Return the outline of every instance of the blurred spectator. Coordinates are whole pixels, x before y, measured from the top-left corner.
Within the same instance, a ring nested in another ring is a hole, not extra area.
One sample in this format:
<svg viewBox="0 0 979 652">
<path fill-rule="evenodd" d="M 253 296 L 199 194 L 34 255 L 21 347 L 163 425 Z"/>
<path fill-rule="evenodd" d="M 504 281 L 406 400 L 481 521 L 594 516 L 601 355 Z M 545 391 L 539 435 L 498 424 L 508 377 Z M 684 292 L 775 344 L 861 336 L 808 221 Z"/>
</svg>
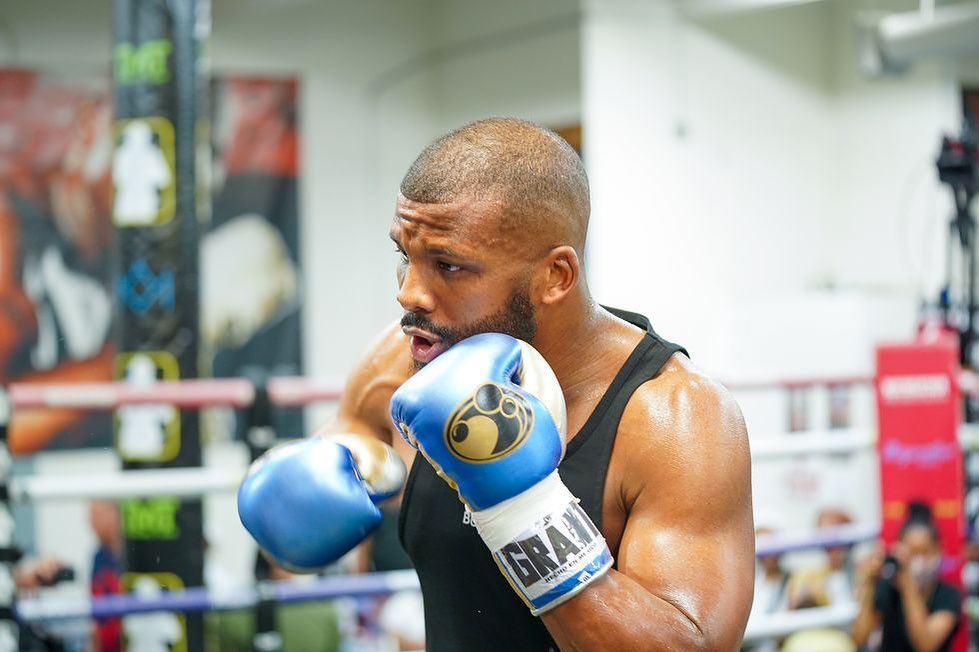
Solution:
<svg viewBox="0 0 979 652">
<path fill-rule="evenodd" d="M 110 595 L 123 592 L 121 577 L 123 570 L 122 554 L 123 550 L 123 540 L 119 507 L 114 501 L 94 500 L 89 505 L 90 524 L 98 542 L 98 546 L 94 555 L 91 577 L 90 590 L 92 596 Z M 93 647 L 96 652 L 121 652 L 122 621 L 118 618 L 98 619 L 95 624 Z"/>
<path fill-rule="evenodd" d="M 780 652 L 856 652 L 857 646 L 845 632 L 831 628 L 815 628 L 797 632 L 787 637 Z"/>
<path fill-rule="evenodd" d="M 829 606 L 830 598 L 827 592 L 825 569 L 802 569 L 793 573 L 790 577 L 787 589 L 788 610 L 794 610 Z"/>
<path fill-rule="evenodd" d="M 803 602 L 813 602 L 823 606 L 852 602 L 855 595 L 855 575 L 851 557 L 851 544 L 828 546 L 824 549 L 826 556 L 826 564 L 810 568 L 804 568 L 794 572 L 787 588 L 789 609 L 804 608 Z M 852 523 L 852 518 L 845 510 L 834 508 L 828 508 L 818 512 L 816 528 L 840 527 Z"/>
<path fill-rule="evenodd" d="M 965 592 L 970 597 L 966 604 L 975 603 L 974 599 L 979 593 L 979 541 L 975 540 L 977 533 L 974 525 L 966 543 L 963 553 L 965 563 L 963 567 L 962 577 Z M 979 613 L 971 615 L 968 622 L 971 650 L 979 650 Z M 979 454 L 975 457 L 979 461 Z"/>
<path fill-rule="evenodd" d="M 793 573 L 789 580 L 788 593 L 789 609 L 809 609 L 853 602 L 853 574 L 850 559 L 850 544 L 825 547 L 826 563 L 810 568 L 803 568 Z M 856 652 L 857 646 L 848 633 L 833 627 L 814 627 L 795 632 L 787 637 L 782 646 L 782 652 Z M 816 528 L 838 527 L 852 522 L 849 514 L 839 509 L 823 509 L 816 518 Z"/>
<path fill-rule="evenodd" d="M 376 616 L 377 624 L 384 635 L 395 642 L 399 651 L 425 649 L 425 633 L 423 604 L 421 590 L 397 592 L 379 600 Z M 381 503 L 382 522 L 365 544 L 369 572 L 387 572 L 414 568 L 401 543 L 398 531 L 401 497 L 399 495 Z M 405 460 L 407 467 L 411 462 L 410 458 Z"/>
<path fill-rule="evenodd" d="M 855 571 L 852 558 L 852 544 L 835 546 L 829 546 L 825 548 L 827 559 L 826 589 L 830 605 L 854 600 L 856 586 Z M 817 528 L 838 527 L 852 524 L 853 520 L 849 513 L 841 509 L 831 509 L 822 509 L 817 518 Z"/>
<path fill-rule="evenodd" d="M 399 651 L 421 650 L 425 648 L 425 633 L 422 591 L 403 591 L 393 594 L 383 603 L 378 616 L 379 623 L 384 632 L 395 640 Z"/>
<path fill-rule="evenodd" d="M 15 568 L 14 577 L 16 588 L 20 591 L 31 592 L 43 586 L 51 586 L 61 581 L 74 578 L 71 567 L 65 562 L 55 557 L 42 557 L 39 558 L 21 561 Z M 70 573 L 70 577 L 65 574 Z"/>
<path fill-rule="evenodd" d="M 281 639 L 281 647 L 273 648 L 284 652 L 340 652 L 341 640 L 338 624 L 337 611 L 332 601 L 320 600 L 279 604 L 274 607 L 275 628 Z M 211 612 L 205 615 L 205 652 L 250 652 L 256 648 L 255 636 L 256 609 Z M 274 581 L 303 581 L 301 576 L 296 575 L 269 561 L 268 578 Z"/>
<path fill-rule="evenodd" d="M 749 617 L 749 621 L 760 616 L 766 616 L 785 611 L 787 607 L 787 599 L 786 588 L 789 576 L 781 567 L 781 555 L 759 555 L 754 588 L 754 599 Z M 777 649 L 777 642 L 773 640 L 767 640 L 743 649 L 755 652 L 770 652 Z M 772 536 L 775 532 L 772 528 L 765 526 L 756 527 L 756 536 L 761 537 Z"/>
<path fill-rule="evenodd" d="M 907 519 L 901 529 L 898 542 L 893 545 L 886 556 L 881 548 L 867 560 L 860 588 L 860 608 L 851 628 L 851 634 L 858 645 L 863 645 L 877 628 L 881 628 L 881 649 L 890 652 L 929 650 L 948 651 L 961 614 L 962 597 L 954 587 L 939 580 L 938 575 L 942 554 L 937 529 L 928 506 L 920 503 L 909 503 Z"/>
<path fill-rule="evenodd" d="M 63 581 L 74 580 L 74 570 L 65 562 L 55 557 L 42 557 L 20 561 L 14 570 L 14 581 L 19 597 L 36 593 L 42 587 L 53 586 Z M 42 623 L 21 623 L 19 635 L 19 652 L 51 652 L 65 649 L 65 643 L 56 631 Z"/>
</svg>

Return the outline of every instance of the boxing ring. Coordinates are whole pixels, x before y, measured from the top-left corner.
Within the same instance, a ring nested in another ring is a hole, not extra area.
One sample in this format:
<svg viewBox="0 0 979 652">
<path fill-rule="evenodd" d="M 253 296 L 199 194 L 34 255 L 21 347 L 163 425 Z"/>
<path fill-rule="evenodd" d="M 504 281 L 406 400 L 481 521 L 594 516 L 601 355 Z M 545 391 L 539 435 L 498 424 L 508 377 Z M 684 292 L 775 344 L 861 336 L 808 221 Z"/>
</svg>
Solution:
<svg viewBox="0 0 979 652">
<path fill-rule="evenodd" d="M 16 649 L 17 623 L 49 623 L 84 618 L 104 618 L 152 612 L 194 612 L 248 608 L 263 603 L 281 603 L 388 594 L 418 586 L 413 573 L 383 577 L 334 577 L 310 584 L 267 583 L 216 593 L 203 587 L 166 591 L 152 597 L 128 593 L 82 600 L 47 596 L 17 600 L 13 590 L 13 566 L 23 555 L 15 546 L 11 505 L 99 499 L 152 498 L 197 498 L 220 493 L 232 495 L 244 475 L 245 467 L 234 470 L 203 467 L 178 467 L 67 475 L 14 475 L 11 455 L 6 445 L 7 424 L 18 411 L 67 408 L 90 410 L 112 410 L 128 406 L 163 405 L 192 410 L 225 407 L 241 411 L 249 430 L 249 448 L 261 450 L 275 443 L 275 432 L 269 432 L 266 417 L 270 407 L 301 407 L 317 401 L 336 401 L 340 395 L 339 383 L 294 377 L 275 377 L 261 383 L 244 379 L 203 379 L 157 382 L 146 386 L 117 382 L 49 384 L 13 384 L 0 390 L 0 542 L 0 576 L 0 652 Z"/>
<path fill-rule="evenodd" d="M 0 591 L 0 615 L 7 613 L 6 628 L 20 623 L 49 623 L 67 619 L 116 617 L 151 612 L 201 612 L 252 608 L 260 602 L 286 603 L 347 597 L 378 596 L 419 588 L 414 571 L 319 577 L 305 582 L 267 581 L 233 592 L 197 587 L 163 592 L 153 597 L 130 593 L 82 599 L 39 597 L 17 599 L 12 591 Z M 245 411 L 261 400 L 275 406 L 297 407 L 320 401 L 336 401 L 340 395 L 339 384 L 296 377 L 277 377 L 260 386 L 247 379 L 164 381 L 148 386 L 129 386 L 122 382 L 45 385 L 14 384 L 0 394 L 0 431 L 13 411 L 65 407 L 107 411 L 127 405 L 166 403 L 185 410 L 225 406 Z M 194 497 L 235 491 L 245 469 L 236 472 L 205 468 L 135 470 L 93 475 L 13 477 L 10 456 L 4 447 L 0 451 L 0 522 L 10 518 L 10 504 L 93 498 L 118 498 L 168 496 Z M 829 455 L 837 456 L 875 450 L 877 438 L 871 427 L 793 432 L 791 437 L 752 440 L 753 460 Z M 757 537 L 756 555 L 771 555 L 877 541 L 880 523 L 860 523 L 835 527 Z M 745 643 L 776 637 L 812 627 L 846 627 L 857 612 L 856 602 L 762 616 L 749 621 Z M 736 395 L 761 389 L 798 391 L 820 386 L 867 386 L 874 380 L 869 377 L 840 377 L 726 384 Z M 0 527 L 0 558 L 13 561 L 13 529 Z M 979 376 L 963 373 L 959 384 L 974 393 L 979 389 Z M 0 566 L 0 590 L 11 575 L 7 564 Z M 964 429 L 963 438 L 979 439 L 976 429 Z M 5 637 L 0 635 L 0 652 L 5 649 Z"/>
</svg>

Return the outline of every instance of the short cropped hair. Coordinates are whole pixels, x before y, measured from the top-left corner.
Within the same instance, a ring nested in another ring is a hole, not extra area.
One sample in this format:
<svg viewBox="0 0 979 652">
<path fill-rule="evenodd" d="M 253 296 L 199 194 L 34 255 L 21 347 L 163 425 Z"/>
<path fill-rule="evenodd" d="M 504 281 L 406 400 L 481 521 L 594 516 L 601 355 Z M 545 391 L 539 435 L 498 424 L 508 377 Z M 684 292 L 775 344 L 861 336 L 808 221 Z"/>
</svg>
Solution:
<svg viewBox="0 0 979 652">
<path fill-rule="evenodd" d="M 548 231 L 566 240 L 551 244 L 570 244 L 582 253 L 590 210 L 588 179 L 581 159 L 571 146 L 557 134 L 532 122 L 511 118 L 491 118 L 470 123 L 439 138 L 427 147 L 411 165 L 401 184 L 400 192 L 407 199 L 421 203 L 442 204 L 463 197 L 500 200 L 507 216 L 523 219 L 547 220 Z"/>
</svg>

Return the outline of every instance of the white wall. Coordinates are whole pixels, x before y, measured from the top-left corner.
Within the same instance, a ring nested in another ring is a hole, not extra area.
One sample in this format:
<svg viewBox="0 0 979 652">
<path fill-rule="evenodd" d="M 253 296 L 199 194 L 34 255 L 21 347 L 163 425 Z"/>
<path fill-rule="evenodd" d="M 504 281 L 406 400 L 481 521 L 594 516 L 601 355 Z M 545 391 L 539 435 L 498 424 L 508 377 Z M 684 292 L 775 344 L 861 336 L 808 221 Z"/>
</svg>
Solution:
<svg viewBox="0 0 979 652">
<path fill-rule="evenodd" d="M 868 78 L 857 69 L 853 38 L 843 38 L 835 52 L 832 112 L 828 116 L 833 121 L 832 153 L 826 187 L 831 201 L 825 227 L 832 237 L 831 260 L 832 280 L 839 285 L 900 291 L 912 297 L 923 295 L 933 300 L 944 274 L 944 247 L 946 226 L 953 213 L 950 191 L 939 183 L 935 165 L 942 133 L 958 133 L 961 122 L 958 64 L 952 61 L 926 60 L 916 62 L 907 74 L 896 77 Z M 835 34 L 850 35 L 855 21 L 853 5 L 831 4 Z"/>
<path fill-rule="evenodd" d="M 552 127 L 576 123 L 581 120 L 580 55 L 580 8 L 577 0 L 540 0 L 528 3 L 516 0 L 489 3 L 476 0 L 442 0 L 433 16 L 432 59 L 427 67 L 435 89 L 434 116 L 439 129 L 451 128 L 476 119 L 492 116 L 514 116 L 530 119 Z"/>
<path fill-rule="evenodd" d="M 723 367 L 725 351 L 735 344 L 727 339 L 724 318 L 745 296 L 781 294 L 812 283 L 826 274 L 825 236 L 820 224 L 829 202 L 818 181 L 825 177 L 829 150 L 828 91 L 829 65 L 818 56 L 829 25 L 817 6 L 706 26 L 692 24 L 674 13 L 669 3 L 590 3 L 583 31 L 583 69 L 585 145 L 593 188 L 593 216 L 589 266 L 595 293 L 601 300 L 646 311 L 664 335 L 684 340 L 708 368 Z"/>
<path fill-rule="evenodd" d="M 593 223 L 588 265 L 598 299 L 647 312 L 662 333 L 688 344 L 696 362 L 722 379 L 871 373 L 875 342 L 911 337 L 920 287 L 931 292 L 942 266 L 944 224 L 950 209 L 933 172 L 940 134 L 959 127 L 956 67 L 934 63 L 917 64 L 907 78 L 870 80 L 859 77 L 853 46 L 855 13 L 866 3 L 825 1 L 793 7 L 688 20 L 669 3 L 597 0 L 587 3 L 582 30 L 583 117 L 587 161 L 593 185 Z M 785 429 L 785 396 L 760 397 L 739 393 L 753 438 Z M 824 473 L 823 480 L 795 498 L 791 527 L 806 527 L 819 503 L 835 502 L 841 486 Z M 765 496 L 787 495 L 781 479 L 794 475 L 756 465 L 756 503 L 765 508 Z M 876 483 L 871 479 L 856 487 L 858 515 L 876 518 Z M 857 405 L 857 421 L 872 427 L 874 415 L 868 394 Z M 875 9 L 907 9 L 906 3 L 876 2 Z"/>
</svg>

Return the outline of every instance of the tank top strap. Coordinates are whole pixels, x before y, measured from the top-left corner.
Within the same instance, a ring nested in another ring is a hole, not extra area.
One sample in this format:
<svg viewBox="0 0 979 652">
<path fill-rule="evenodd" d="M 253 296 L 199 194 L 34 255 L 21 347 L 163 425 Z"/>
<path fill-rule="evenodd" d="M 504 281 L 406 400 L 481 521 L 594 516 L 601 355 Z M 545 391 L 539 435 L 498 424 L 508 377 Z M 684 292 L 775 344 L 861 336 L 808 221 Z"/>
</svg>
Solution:
<svg viewBox="0 0 979 652">
<path fill-rule="evenodd" d="M 646 335 L 635 348 L 617 374 L 582 428 L 568 445 L 566 456 L 570 456 L 587 442 L 597 430 L 608 430 L 600 426 L 613 426 L 612 433 L 613 437 L 625 408 L 632 395 L 639 386 L 657 375 L 672 355 L 678 352 L 688 355 L 686 348 L 668 341 L 656 334 L 647 318 L 640 314 L 603 306 L 609 312 L 645 330 Z"/>
<path fill-rule="evenodd" d="M 663 339 L 655 333 L 647 318 L 639 314 L 605 307 L 613 314 L 645 330 L 646 334 L 634 349 L 581 429 L 570 441 L 559 469 L 562 479 L 598 526 L 602 527 L 602 501 L 611 451 L 622 415 L 632 395 L 639 386 L 655 377 L 673 354 L 679 352 L 687 354 L 683 347 Z"/>
</svg>

